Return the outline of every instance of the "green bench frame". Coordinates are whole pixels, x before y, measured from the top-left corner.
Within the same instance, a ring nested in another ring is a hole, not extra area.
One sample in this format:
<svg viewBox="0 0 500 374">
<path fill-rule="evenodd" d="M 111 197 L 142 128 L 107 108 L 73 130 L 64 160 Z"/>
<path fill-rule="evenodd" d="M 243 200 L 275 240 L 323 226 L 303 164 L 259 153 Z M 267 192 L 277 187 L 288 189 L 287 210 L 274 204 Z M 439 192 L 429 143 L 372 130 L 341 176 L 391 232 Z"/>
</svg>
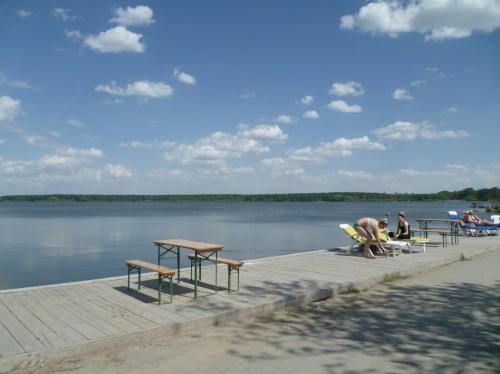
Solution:
<svg viewBox="0 0 500 374">
<path fill-rule="evenodd" d="M 231 285 L 231 275 L 233 270 L 236 270 L 237 276 L 237 287 L 236 292 L 239 292 L 240 286 L 240 269 L 244 263 L 240 261 L 240 265 L 236 266 L 230 263 L 224 262 L 224 259 L 218 259 L 216 264 L 224 264 L 228 266 L 228 293 L 232 292 Z M 191 263 L 191 271 L 190 275 L 191 281 L 193 278 L 193 266 L 196 266 L 194 262 L 197 262 L 198 270 L 198 279 L 201 280 L 201 269 L 202 261 L 214 262 L 217 260 L 213 259 L 204 257 L 198 257 L 197 259 L 193 256 L 189 255 L 188 258 Z"/>
<path fill-rule="evenodd" d="M 169 302 L 172 303 L 173 301 L 173 278 L 175 275 L 175 273 L 171 275 L 165 275 L 160 272 L 151 269 L 147 269 L 157 273 L 158 273 L 158 305 L 161 305 L 161 294 L 163 282 L 163 278 L 169 278 Z M 130 292 L 130 276 L 135 269 L 138 273 L 138 289 L 141 290 L 141 275 L 143 267 L 138 265 L 128 263 L 126 260 L 125 263 L 127 266 L 128 274 L 127 291 Z M 150 265 L 158 266 L 154 264 Z"/>
</svg>

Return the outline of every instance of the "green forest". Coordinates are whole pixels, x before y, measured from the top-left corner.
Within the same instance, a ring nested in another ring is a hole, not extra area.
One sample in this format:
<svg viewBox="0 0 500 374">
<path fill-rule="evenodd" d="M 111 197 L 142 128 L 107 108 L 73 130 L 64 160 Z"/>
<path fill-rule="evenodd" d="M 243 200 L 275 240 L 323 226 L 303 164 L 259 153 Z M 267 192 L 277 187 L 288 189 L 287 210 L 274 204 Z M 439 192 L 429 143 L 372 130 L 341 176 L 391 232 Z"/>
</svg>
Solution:
<svg viewBox="0 0 500 374">
<path fill-rule="evenodd" d="M 410 193 L 385 193 L 349 192 L 302 193 L 272 194 L 207 194 L 145 195 L 114 195 L 92 194 L 57 194 L 35 195 L 14 195 L 0 196 L 0 202 L 19 201 L 39 202 L 46 201 L 109 202 L 166 202 L 179 201 L 212 202 L 232 201 L 237 202 L 311 202 L 315 201 L 336 202 L 379 201 L 428 201 L 451 200 L 486 201 L 500 202 L 500 188 L 495 187 L 486 189 L 478 189 L 468 188 L 458 191 L 443 191 L 435 193 L 422 194 Z"/>
</svg>

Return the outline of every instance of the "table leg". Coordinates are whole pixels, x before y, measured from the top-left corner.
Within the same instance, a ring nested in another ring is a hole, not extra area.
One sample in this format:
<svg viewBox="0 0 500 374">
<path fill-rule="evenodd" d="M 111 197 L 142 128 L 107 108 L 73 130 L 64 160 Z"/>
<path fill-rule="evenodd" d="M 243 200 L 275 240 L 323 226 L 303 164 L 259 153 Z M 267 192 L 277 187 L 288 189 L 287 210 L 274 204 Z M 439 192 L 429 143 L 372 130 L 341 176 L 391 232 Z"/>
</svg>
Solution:
<svg viewBox="0 0 500 374">
<path fill-rule="evenodd" d="M 197 296 L 198 278 L 198 256 L 196 251 L 195 254 L 195 273 L 194 290 L 194 297 L 196 300 Z"/>
<path fill-rule="evenodd" d="M 215 255 L 215 291 L 217 294 L 218 290 L 218 253 L 216 250 Z"/>
<path fill-rule="evenodd" d="M 181 248 L 177 247 L 177 282 L 180 283 L 180 249 Z"/>
</svg>

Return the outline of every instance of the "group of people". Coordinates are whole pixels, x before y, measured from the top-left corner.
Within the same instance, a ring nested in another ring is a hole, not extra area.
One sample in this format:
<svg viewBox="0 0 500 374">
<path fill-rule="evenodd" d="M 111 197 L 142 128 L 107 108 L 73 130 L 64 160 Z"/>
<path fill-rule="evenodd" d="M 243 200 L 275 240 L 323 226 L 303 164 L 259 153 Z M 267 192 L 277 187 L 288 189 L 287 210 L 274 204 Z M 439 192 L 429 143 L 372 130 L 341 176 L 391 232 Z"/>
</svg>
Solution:
<svg viewBox="0 0 500 374">
<path fill-rule="evenodd" d="M 385 256 L 387 256 L 389 252 L 384 246 L 381 236 L 382 231 L 386 231 L 388 227 L 388 219 L 384 218 L 380 220 L 373 218 L 364 217 L 357 220 L 353 226 L 357 233 L 366 239 L 361 256 L 368 258 L 375 258 L 375 255 L 370 247 L 371 245 L 376 244 Z M 410 226 L 406 219 L 406 214 L 403 212 L 399 212 L 397 217 L 398 217 L 397 231 L 388 233 L 389 238 L 396 240 L 410 239 Z"/>
<path fill-rule="evenodd" d="M 378 247 L 382 253 L 386 256 L 388 255 L 388 251 L 384 246 L 384 240 L 382 240 L 382 233 L 387 231 L 388 225 L 388 219 L 385 218 L 378 220 L 374 218 L 365 217 L 357 220 L 353 226 L 357 233 L 366 239 L 361 256 L 369 258 L 375 258 L 376 247 L 372 250 L 370 247 L 374 245 Z M 403 212 L 399 212 L 396 219 L 398 219 L 396 232 L 389 232 L 387 236 L 392 240 L 407 240 L 411 238 L 410 226 L 406 218 L 406 214 Z M 477 226 L 496 227 L 500 227 L 500 223 L 496 223 L 482 219 L 472 211 L 467 210 L 463 212 L 463 217 L 462 221 L 467 224 Z"/>
<path fill-rule="evenodd" d="M 489 221 L 481 219 L 478 215 L 474 214 L 474 212 L 470 210 L 467 210 L 463 212 L 463 216 L 462 221 L 467 224 L 477 226 L 485 226 L 500 227 L 500 223 L 496 223 Z"/>
</svg>

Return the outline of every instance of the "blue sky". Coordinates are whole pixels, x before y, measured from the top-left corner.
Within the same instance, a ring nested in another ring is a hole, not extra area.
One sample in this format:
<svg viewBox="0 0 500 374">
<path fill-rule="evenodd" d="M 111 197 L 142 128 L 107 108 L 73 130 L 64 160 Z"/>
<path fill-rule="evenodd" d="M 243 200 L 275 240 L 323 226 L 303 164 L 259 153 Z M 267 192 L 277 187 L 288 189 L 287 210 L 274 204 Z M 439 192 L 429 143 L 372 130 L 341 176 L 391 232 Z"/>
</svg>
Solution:
<svg viewBox="0 0 500 374">
<path fill-rule="evenodd" d="M 500 186 L 499 132 L 500 104 L 500 3 L 495 0 L 424 0 L 420 1 L 353 1 L 235 2 L 153 1 L 149 2 L 3 1 L 0 6 L 0 194 L 37 193 L 254 193 L 348 191 L 427 192 L 468 187 Z"/>
</svg>

